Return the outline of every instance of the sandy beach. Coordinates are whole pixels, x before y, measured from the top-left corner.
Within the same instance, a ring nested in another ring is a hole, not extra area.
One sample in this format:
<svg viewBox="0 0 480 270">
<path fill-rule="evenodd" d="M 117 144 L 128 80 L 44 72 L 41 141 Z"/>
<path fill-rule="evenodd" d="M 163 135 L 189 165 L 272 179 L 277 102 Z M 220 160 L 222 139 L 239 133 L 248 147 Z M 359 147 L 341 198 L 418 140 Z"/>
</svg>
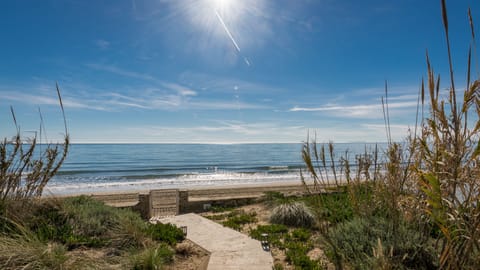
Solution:
<svg viewBox="0 0 480 270">
<path fill-rule="evenodd" d="M 222 186 L 201 186 L 177 189 L 184 191 L 188 191 L 191 200 L 199 201 L 213 199 L 244 198 L 251 198 L 261 196 L 266 192 L 273 191 L 283 192 L 291 195 L 300 194 L 306 192 L 305 186 L 299 181 L 293 181 L 291 182 L 274 183 L 246 184 L 241 184 Z M 149 194 L 152 189 L 134 189 L 130 190 L 119 190 L 91 192 L 73 192 L 62 194 L 55 194 L 46 190 L 43 195 L 45 197 L 70 197 L 83 195 L 96 196 L 123 196 L 127 194 Z M 307 183 L 309 188 L 313 188 L 313 183 Z M 154 189 L 157 190 L 172 190 L 169 188 L 164 189 Z"/>
</svg>

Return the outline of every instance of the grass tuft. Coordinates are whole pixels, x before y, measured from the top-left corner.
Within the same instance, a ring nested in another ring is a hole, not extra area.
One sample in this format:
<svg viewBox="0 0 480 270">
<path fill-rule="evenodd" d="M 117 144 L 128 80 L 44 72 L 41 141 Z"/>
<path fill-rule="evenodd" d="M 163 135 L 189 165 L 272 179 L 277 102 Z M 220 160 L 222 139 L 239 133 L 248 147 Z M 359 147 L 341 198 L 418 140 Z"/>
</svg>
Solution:
<svg viewBox="0 0 480 270">
<path fill-rule="evenodd" d="M 274 208 L 271 215 L 270 220 L 272 223 L 298 227 L 304 227 L 309 228 L 313 226 L 315 221 L 314 215 L 311 212 L 302 202 L 291 202 L 287 203 L 281 204 Z"/>
</svg>

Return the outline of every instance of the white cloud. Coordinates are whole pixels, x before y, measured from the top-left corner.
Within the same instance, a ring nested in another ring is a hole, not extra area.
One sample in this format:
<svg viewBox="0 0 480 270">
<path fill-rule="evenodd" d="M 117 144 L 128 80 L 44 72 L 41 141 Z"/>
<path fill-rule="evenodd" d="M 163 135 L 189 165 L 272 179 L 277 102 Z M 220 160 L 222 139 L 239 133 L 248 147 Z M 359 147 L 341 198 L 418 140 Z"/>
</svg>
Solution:
<svg viewBox="0 0 480 270">
<path fill-rule="evenodd" d="M 250 109 L 268 109 L 271 107 L 267 106 L 260 105 L 249 103 L 241 102 L 223 101 L 219 100 L 217 101 L 199 101 L 189 102 L 189 108 L 199 109 L 222 110 L 229 110 Z"/>
<path fill-rule="evenodd" d="M 87 84 L 81 83 L 66 83 L 61 86 L 66 91 L 62 91 L 63 101 L 66 108 L 75 109 L 83 109 L 105 111 L 116 111 L 129 108 L 133 109 L 152 110 L 189 110 L 193 109 L 202 110 L 228 110 L 251 109 L 267 109 L 267 106 L 244 102 L 229 96 L 225 97 L 217 96 L 213 98 L 202 97 L 194 90 L 184 85 L 173 82 L 158 81 L 149 75 L 125 70 L 112 66 L 89 64 L 91 68 L 102 70 L 123 76 L 131 77 L 141 79 L 147 81 L 147 86 L 128 86 L 112 91 L 105 89 L 97 89 Z M 58 101 L 53 87 L 49 87 L 46 82 L 42 81 L 39 83 L 22 86 L 0 86 L 0 91 L 4 100 L 10 100 L 26 104 L 41 105 L 58 105 Z M 29 89 L 29 92 L 24 92 L 24 89 Z M 2 89 L 11 89 L 6 91 Z"/>
<path fill-rule="evenodd" d="M 2 98 L 8 100 L 29 104 L 40 105 L 52 105 L 59 106 L 59 102 L 58 97 L 54 96 L 50 96 L 29 94 L 14 92 L 2 92 Z M 88 104 L 87 102 L 70 97 L 62 96 L 62 101 L 65 108 L 86 109 L 106 111 L 108 110 L 106 107 L 92 104 Z"/>
<path fill-rule="evenodd" d="M 162 84 L 164 87 L 175 91 L 182 96 L 196 96 L 197 94 L 197 92 L 189 88 L 175 83 L 171 83 L 163 82 Z"/>
<path fill-rule="evenodd" d="M 97 70 L 104 71 L 123 76 L 128 77 L 152 81 L 156 81 L 156 80 L 153 76 L 133 71 L 126 70 L 112 65 L 108 65 L 93 63 L 87 63 L 89 64 L 84 64 L 88 67 Z"/>
<path fill-rule="evenodd" d="M 317 107 L 302 107 L 296 106 L 288 110 L 291 112 L 326 112 L 346 117 L 359 118 L 363 117 L 368 118 L 383 118 L 383 109 L 381 103 L 377 103 L 373 104 L 349 105 L 328 105 Z M 389 110 L 416 108 L 418 102 L 414 101 L 404 101 L 402 102 L 389 102 L 388 105 Z"/>
</svg>

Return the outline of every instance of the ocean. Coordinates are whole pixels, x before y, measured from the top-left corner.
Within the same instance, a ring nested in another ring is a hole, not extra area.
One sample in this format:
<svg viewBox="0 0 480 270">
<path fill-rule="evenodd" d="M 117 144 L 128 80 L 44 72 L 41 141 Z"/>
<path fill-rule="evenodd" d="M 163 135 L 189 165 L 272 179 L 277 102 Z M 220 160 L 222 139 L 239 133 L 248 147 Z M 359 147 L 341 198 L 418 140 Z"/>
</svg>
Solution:
<svg viewBox="0 0 480 270">
<path fill-rule="evenodd" d="M 221 187 L 232 185 L 281 183 L 300 182 L 300 169 L 304 167 L 301 155 L 302 144 L 230 144 L 226 145 L 216 144 L 72 144 L 66 160 L 56 176 L 52 177 L 43 194 L 62 194 L 141 190 L 175 188 L 212 187 Z M 365 152 L 365 147 L 372 149 L 374 144 L 352 143 L 348 144 L 335 144 L 335 159 L 339 158 L 348 150 L 350 158 Z"/>
</svg>

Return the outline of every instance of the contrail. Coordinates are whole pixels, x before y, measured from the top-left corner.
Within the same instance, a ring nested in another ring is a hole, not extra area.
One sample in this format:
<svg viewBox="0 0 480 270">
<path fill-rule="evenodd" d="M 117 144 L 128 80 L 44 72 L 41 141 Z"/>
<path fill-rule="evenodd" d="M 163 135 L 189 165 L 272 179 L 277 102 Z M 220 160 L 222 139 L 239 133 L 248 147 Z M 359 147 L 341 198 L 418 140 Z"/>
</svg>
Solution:
<svg viewBox="0 0 480 270">
<path fill-rule="evenodd" d="M 237 51 L 239 52 L 241 51 L 239 47 L 231 33 L 218 12 L 218 11 L 215 10 L 216 15 L 223 27 L 225 31 L 229 37 Z"/>
<path fill-rule="evenodd" d="M 239 55 L 239 56 L 243 57 L 244 62 L 249 66 L 251 65 L 249 60 L 244 56 L 241 54 L 241 50 L 233 36 L 220 15 L 216 9 L 215 12 L 215 13 L 222 26 L 233 44 Z"/>
</svg>

